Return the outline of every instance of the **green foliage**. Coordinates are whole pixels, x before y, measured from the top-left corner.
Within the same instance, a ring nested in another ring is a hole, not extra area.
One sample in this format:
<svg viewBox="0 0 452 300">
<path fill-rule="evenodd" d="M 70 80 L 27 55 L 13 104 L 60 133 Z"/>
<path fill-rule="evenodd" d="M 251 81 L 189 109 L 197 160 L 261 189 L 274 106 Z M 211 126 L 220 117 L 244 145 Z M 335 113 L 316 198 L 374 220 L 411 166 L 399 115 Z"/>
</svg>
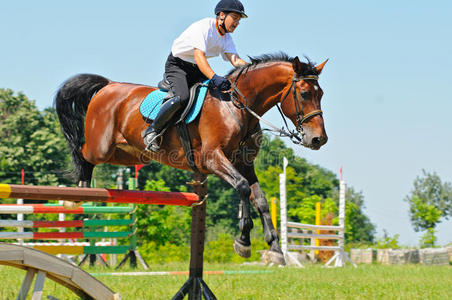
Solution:
<svg viewBox="0 0 452 300">
<path fill-rule="evenodd" d="M 435 235 L 437 231 L 433 228 L 428 228 L 424 234 L 421 238 L 420 243 L 420 247 L 423 248 L 427 248 L 434 247 L 437 241 L 437 239 Z"/>
<path fill-rule="evenodd" d="M 436 240 L 434 229 L 439 222 L 440 224 L 442 218 L 448 219 L 452 214 L 452 186 L 449 182 L 442 183 L 440 177 L 435 173 L 430 173 L 422 169 L 422 176 L 417 176 L 413 184 L 415 186 L 408 196 L 405 197 L 405 201 L 407 201 L 409 205 L 409 213 L 412 224 L 416 232 L 426 231 L 420 241 L 421 246 L 425 247 L 434 245 Z"/>
<path fill-rule="evenodd" d="M 189 233 L 191 229 L 191 209 L 184 207 L 170 206 L 138 205 L 137 214 L 137 222 L 138 232 L 137 230 L 138 243 L 140 244 L 146 241 L 152 241 L 159 245 L 163 245 L 169 242 L 178 245 L 183 245 L 188 243 L 189 239 Z"/>
<path fill-rule="evenodd" d="M 393 236 L 392 237 L 387 234 L 385 230 L 384 232 L 384 236 L 381 238 L 377 239 L 377 241 L 374 247 L 376 248 L 383 249 L 400 249 L 401 247 L 399 241 L 400 234 L 396 234 Z"/>
<path fill-rule="evenodd" d="M 25 182 L 29 184 L 53 185 L 64 184 L 69 184 L 68 180 L 63 178 L 64 173 L 69 161 L 68 153 L 65 140 L 60 132 L 57 118 L 53 109 L 47 109 L 42 112 L 38 110 L 34 102 L 28 99 L 24 94 L 20 93 L 16 95 L 11 90 L 0 89 L 0 110 L 2 113 L 0 116 L 0 139 L 2 142 L 0 145 L 0 181 L 6 183 L 11 183 L 20 184 L 20 173 L 21 169 L 25 169 Z"/>
<path fill-rule="evenodd" d="M 418 228 L 422 228 L 428 230 L 434 228 L 439 221 L 443 214 L 441 210 L 436 207 L 432 204 L 428 204 L 422 199 L 417 195 L 413 195 L 410 201 L 410 211 L 412 219 L 416 219 L 416 224 Z"/>
<path fill-rule="evenodd" d="M 242 263 L 246 261 L 260 261 L 260 253 L 256 250 L 260 250 L 268 248 L 267 244 L 261 239 L 252 239 L 251 241 L 252 253 L 250 258 L 246 259 L 241 257 L 236 254 L 233 248 L 234 239 L 232 235 L 225 233 L 221 233 L 216 240 L 208 242 L 205 247 L 204 256 L 205 261 L 210 262 L 226 263 L 229 262 L 238 263 Z"/>
<path fill-rule="evenodd" d="M 143 244 L 139 247 L 139 251 L 145 261 L 149 264 L 164 264 L 170 262 L 184 262 L 189 260 L 190 249 L 188 245 L 178 245 L 171 243 L 167 242 L 163 245 L 159 245 L 154 241 L 148 241 Z"/>
<path fill-rule="evenodd" d="M 346 220 L 345 225 L 346 232 L 345 233 L 346 242 L 364 242 L 369 243 L 373 242 L 374 238 L 375 228 L 367 216 L 362 213 L 361 207 L 354 203 L 350 202 L 346 202 L 345 216 Z"/>
<path fill-rule="evenodd" d="M 165 186 L 165 182 L 161 179 L 157 179 L 159 180 L 147 180 L 145 186 L 145 190 L 154 191 L 170 191 L 170 188 Z"/>
</svg>

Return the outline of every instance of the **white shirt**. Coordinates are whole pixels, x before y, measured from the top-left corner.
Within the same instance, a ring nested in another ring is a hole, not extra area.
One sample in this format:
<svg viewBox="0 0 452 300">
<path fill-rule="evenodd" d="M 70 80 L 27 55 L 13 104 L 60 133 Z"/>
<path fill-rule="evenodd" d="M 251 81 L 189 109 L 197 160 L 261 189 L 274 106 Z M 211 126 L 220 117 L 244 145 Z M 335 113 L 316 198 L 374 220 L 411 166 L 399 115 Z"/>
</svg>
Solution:
<svg viewBox="0 0 452 300">
<path fill-rule="evenodd" d="M 216 27 L 216 18 L 205 18 L 190 25 L 179 37 L 174 40 L 171 51 L 174 56 L 192 63 L 196 63 L 194 56 L 194 48 L 198 49 L 204 52 L 207 59 L 208 58 L 215 57 L 221 55 L 224 60 L 228 60 L 224 53 L 237 54 L 235 46 L 229 32 L 222 36 L 219 33 Z"/>
</svg>

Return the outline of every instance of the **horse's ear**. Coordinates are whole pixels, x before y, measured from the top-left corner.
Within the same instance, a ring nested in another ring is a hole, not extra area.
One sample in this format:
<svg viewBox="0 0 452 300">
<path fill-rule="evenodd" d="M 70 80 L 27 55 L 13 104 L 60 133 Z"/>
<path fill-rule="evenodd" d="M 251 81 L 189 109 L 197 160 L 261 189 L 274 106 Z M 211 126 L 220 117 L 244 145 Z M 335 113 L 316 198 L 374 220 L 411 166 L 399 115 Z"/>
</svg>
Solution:
<svg viewBox="0 0 452 300">
<path fill-rule="evenodd" d="M 303 67 L 297 55 L 292 61 L 292 65 L 294 70 L 296 74 L 302 74 L 302 69 Z"/>
<path fill-rule="evenodd" d="M 322 71 L 325 65 L 329 59 L 326 59 L 324 62 L 315 67 L 316 71 L 319 76 Z"/>
</svg>

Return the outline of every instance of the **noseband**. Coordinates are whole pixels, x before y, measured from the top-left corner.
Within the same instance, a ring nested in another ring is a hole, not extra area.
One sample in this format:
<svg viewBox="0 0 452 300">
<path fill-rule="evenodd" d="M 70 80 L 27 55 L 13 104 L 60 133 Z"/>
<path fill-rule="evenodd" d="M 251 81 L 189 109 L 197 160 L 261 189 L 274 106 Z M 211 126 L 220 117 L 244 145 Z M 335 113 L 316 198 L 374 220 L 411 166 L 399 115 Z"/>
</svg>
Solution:
<svg viewBox="0 0 452 300">
<path fill-rule="evenodd" d="M 304 100 L 300 93 L 301 101 L 298 100 L 298 95 L 296 91 L 296 83 L 302 80 L 318 80 L 318 75 L 308 75 L 301 77 L 296 77 L 295 73 L 290 87 L 285 95 L 280 102 L 281 106 L 286 99 L 292 89 L 295 110 L 296 112 L 297 129 L 302 135 L 303 133 L 302 126 L 304 122 L 315 116 L 323 114 L 322 110 L 314 110 L 310 112 L 305 115 L 303 113 L 303 102 Z M 281 115 L 282 114 L 281 110 L 278 105 Z"/>
</svg>

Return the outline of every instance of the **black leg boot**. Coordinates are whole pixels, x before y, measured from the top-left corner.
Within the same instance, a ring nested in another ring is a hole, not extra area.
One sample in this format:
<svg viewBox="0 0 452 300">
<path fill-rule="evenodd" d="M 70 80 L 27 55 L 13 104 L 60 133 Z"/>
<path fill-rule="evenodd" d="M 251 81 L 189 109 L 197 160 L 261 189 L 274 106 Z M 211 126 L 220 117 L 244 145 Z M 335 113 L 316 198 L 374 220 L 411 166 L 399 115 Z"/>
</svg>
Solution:
<svg viewBox="0 0 452 300">
<path fill-rule="evenodd" d="M 149 150 L 153 152 L 158 152 L 160 149 L 161 141 L 160 137 L 164 128 L 181 106 L 180 96 L 175 96 L 163 103 L 158 115 L 153 122 L 142 134 L 144 142 L 146 146 L 146 150 Z"/>
</svg>

